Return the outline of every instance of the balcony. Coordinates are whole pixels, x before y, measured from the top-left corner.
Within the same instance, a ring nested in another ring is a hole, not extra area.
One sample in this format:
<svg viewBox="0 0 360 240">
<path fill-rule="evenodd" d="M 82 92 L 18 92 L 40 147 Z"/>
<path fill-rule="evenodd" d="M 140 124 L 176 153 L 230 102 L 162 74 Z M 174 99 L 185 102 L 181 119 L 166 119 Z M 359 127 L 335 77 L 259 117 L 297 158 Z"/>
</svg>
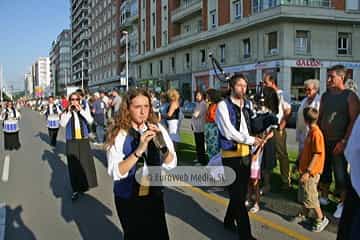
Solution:
<svg viewBox="0 0 360 240">
<path fill-rule="evenodd" d="M 133 16 L 129 16 L 121 23 L 120 24 L 120 29 L 125 29 L 129 27 L 134 24 L 136 24 L 139 17 L 138 15 L 131 15 Z"/>
<path fill-rule="evenodd" d="M 198 35 L 200 32 L 201 34 L 201 29 L 198 29 L 198 31 L 190 32 L 181 34 L 171 38 L 171 42 L 175 42 L 185 39 L 190 38 L 190 37 Z"/>
<path fill-rule="evenodd" d="M 263 11 L 267 9 L 273 8 L 281 6 L 291 6 L 300 7 L 321 8 L 334 8 L 331 4 L 331 0 L 265 0 L 259 4 L 254 4 L 253 7 L 253 13 L 258 13 Z"/>
<path fill-rule="evenodd" d="M 172 14 L 171 19 L 173 23 L 180 23 L 185 21 L 197 15 L 201 14 L 202 6 L 202 1 L 200 0 L 190 0 L 180 5 L 180 7 L 172 11 L 171 16 Z"/>
</svg>

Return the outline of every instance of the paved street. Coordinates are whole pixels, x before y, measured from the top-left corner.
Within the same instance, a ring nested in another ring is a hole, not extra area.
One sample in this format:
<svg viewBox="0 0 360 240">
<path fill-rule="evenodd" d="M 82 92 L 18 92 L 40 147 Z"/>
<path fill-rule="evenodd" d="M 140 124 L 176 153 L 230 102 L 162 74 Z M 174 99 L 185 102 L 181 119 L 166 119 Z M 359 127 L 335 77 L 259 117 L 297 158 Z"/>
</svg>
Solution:
<svg viewBox="0 0 360 240">
<path fill-rule="evenodd" d="M 98 179 L 99 187 L 92 190 L 77 202 L 73 203 L 70 198 L 71 193 L 65 155 L 64 131 L 60 130 L 58 145 L 55 151 L 49 146 L 44 117 L 25 108 L 22 112 L 21 129 L 21 138 L 22 148 L 16 152 L 6 153 L 2 150 L 0 156 L 0 171 L 1 176 L 0 187 L 0 202 L 6 202 L 6 240 L 26 240 L 37 239 L 41 240 L 62 239 L 121 239 L 122 231 L 115 209 L 112 197 L 112 180 L 106 173 L 106 161 L 105 154 L 102 150 L 93 148 Z M 166 189 L 165 198 L 168 225 L 171 239 L 237 239 L 235 234 L 224 230 L 222 222 L 227 202 L 226 194 L 222 192 L 216 193 L 191 187 Z M 251 217 L 254 234 L 259 239 L 268 239 L 272 240 L 285 239 L 323 239 L 331 240 L 336 238 L 334 226 L 330 226 L 328 230 L 318 234 L 311 233 L 298 225 L 290 223 L 286 220 L 288 216 L 294 213 L 296 206 L 292 203 L 288 203 L 288 208 L 276 207 L 278 199 L 276 197 L 267 200 L 265 207 L 256 215 Z M 2 135 L 0 142 L 3 146 Z"/>
</svg>

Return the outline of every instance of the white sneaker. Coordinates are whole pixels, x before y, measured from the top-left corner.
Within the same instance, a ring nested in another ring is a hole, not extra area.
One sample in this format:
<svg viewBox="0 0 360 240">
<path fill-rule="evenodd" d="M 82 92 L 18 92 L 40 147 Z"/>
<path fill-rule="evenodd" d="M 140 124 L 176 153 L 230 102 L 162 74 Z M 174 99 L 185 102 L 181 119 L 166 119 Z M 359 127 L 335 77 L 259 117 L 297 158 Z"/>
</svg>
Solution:
<svg viewBox="0 0 360 240">
<path fill-rule="evenodd" d="M 341 217 L 343 210 L 343 204 L 341 201 L 337 206 L 337 208 L 333 215 L 335 218 L 339 219 Z"/>
<path fill-rule="evenodd" d="M 329 202 L 328 198 L 324 197 L 320 197 L 319 201 L 321 205 L 325 206 L 329 204 Z"/>
<path fill-rule="evenodd" d="M 253 214 L 257 213 L 260 209 L 259 205 L 258 204 L 254 204 L 254 206 L 248 211 Z"/>
</svg>

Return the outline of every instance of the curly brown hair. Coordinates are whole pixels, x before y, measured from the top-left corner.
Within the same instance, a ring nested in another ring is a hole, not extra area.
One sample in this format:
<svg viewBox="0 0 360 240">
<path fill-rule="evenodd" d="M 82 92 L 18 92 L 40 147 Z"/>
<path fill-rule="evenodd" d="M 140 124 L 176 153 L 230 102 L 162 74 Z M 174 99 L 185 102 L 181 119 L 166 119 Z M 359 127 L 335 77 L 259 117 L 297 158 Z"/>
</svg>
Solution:
<svg viewBox="0 0 360 240">
<path fill-rule="evenodd" d="M 151 96 L 149 92 L 146 89 L 138 88 L 136 89 L 132 89 L 126 94 L 124 96 L 121 103 L 120 108 L 108 130 L 106 140 L 105 149 L 110 149 L 114 145 L 116 136 L 119 134 L 120 130 L 128 131 L 132 127 L 131 123 L 131 119 L 129 109 L 132 99 L 138 96 L 144 96 L 148 98 L 149 102 L 149 114 L 147 122 L 155 124 L 159 123 L 158 122 L 158 116 L 154 113 L 152 105 Z"/>
</svg>

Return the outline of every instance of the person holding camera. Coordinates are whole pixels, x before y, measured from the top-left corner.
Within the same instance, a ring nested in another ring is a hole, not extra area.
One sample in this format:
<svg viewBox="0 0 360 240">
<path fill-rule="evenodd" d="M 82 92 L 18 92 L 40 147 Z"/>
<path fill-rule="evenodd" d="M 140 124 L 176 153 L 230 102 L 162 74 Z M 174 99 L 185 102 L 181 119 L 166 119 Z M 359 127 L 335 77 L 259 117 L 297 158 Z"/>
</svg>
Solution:
<svg viewBox="0 0 360 240">
<path fill-rule="evenodd" d="M 166 222 L 162 188 L 158 186 L 147 185 L 143 184 L 143 179 L 151 180 L 151 176 L 145 173 L 152 173 L 153 169 L 161 169 L 160 167 L 170 170 L 177 165 L 177 158 L 173 143 L 165 128 L 160 124 L 158 124 L 158 118 L 153 110 L 150 93 L 143 89 L 133 89 L 128 92 L 123 99 L 119 112 L 115 117 L 113 125 L 109 128 L 106 145 L 108 164 L 108 174 L 113 177 L 114 183 L 114 194 L 116 208 L 123 230 L 125 240 L 134 240 L 147 238 L 164 240 L 169 239 L 168 231 Z M 136 173 L 141 166 L 145 166 L 142 170 L 141 181 L 137 182 Z"/>
<path fill-rule="evenodd" d="M 94 121 L 88 108 L 84 109 L 80 103 L 80 96 L 76 92 L 69 95 L 69 105 L 66 111 L 61 115 L 60 125 L 66 129 L 66 152 L 68 163 L 68 167 L 72 189 L 73 189 L 72 200 L 77 200 L 81 194 L 89 190 L 89 188 L 93 188 L 97 186 L 96 172 L 94 162 L 89 143 L 89 125 Z"/>
</svg>

